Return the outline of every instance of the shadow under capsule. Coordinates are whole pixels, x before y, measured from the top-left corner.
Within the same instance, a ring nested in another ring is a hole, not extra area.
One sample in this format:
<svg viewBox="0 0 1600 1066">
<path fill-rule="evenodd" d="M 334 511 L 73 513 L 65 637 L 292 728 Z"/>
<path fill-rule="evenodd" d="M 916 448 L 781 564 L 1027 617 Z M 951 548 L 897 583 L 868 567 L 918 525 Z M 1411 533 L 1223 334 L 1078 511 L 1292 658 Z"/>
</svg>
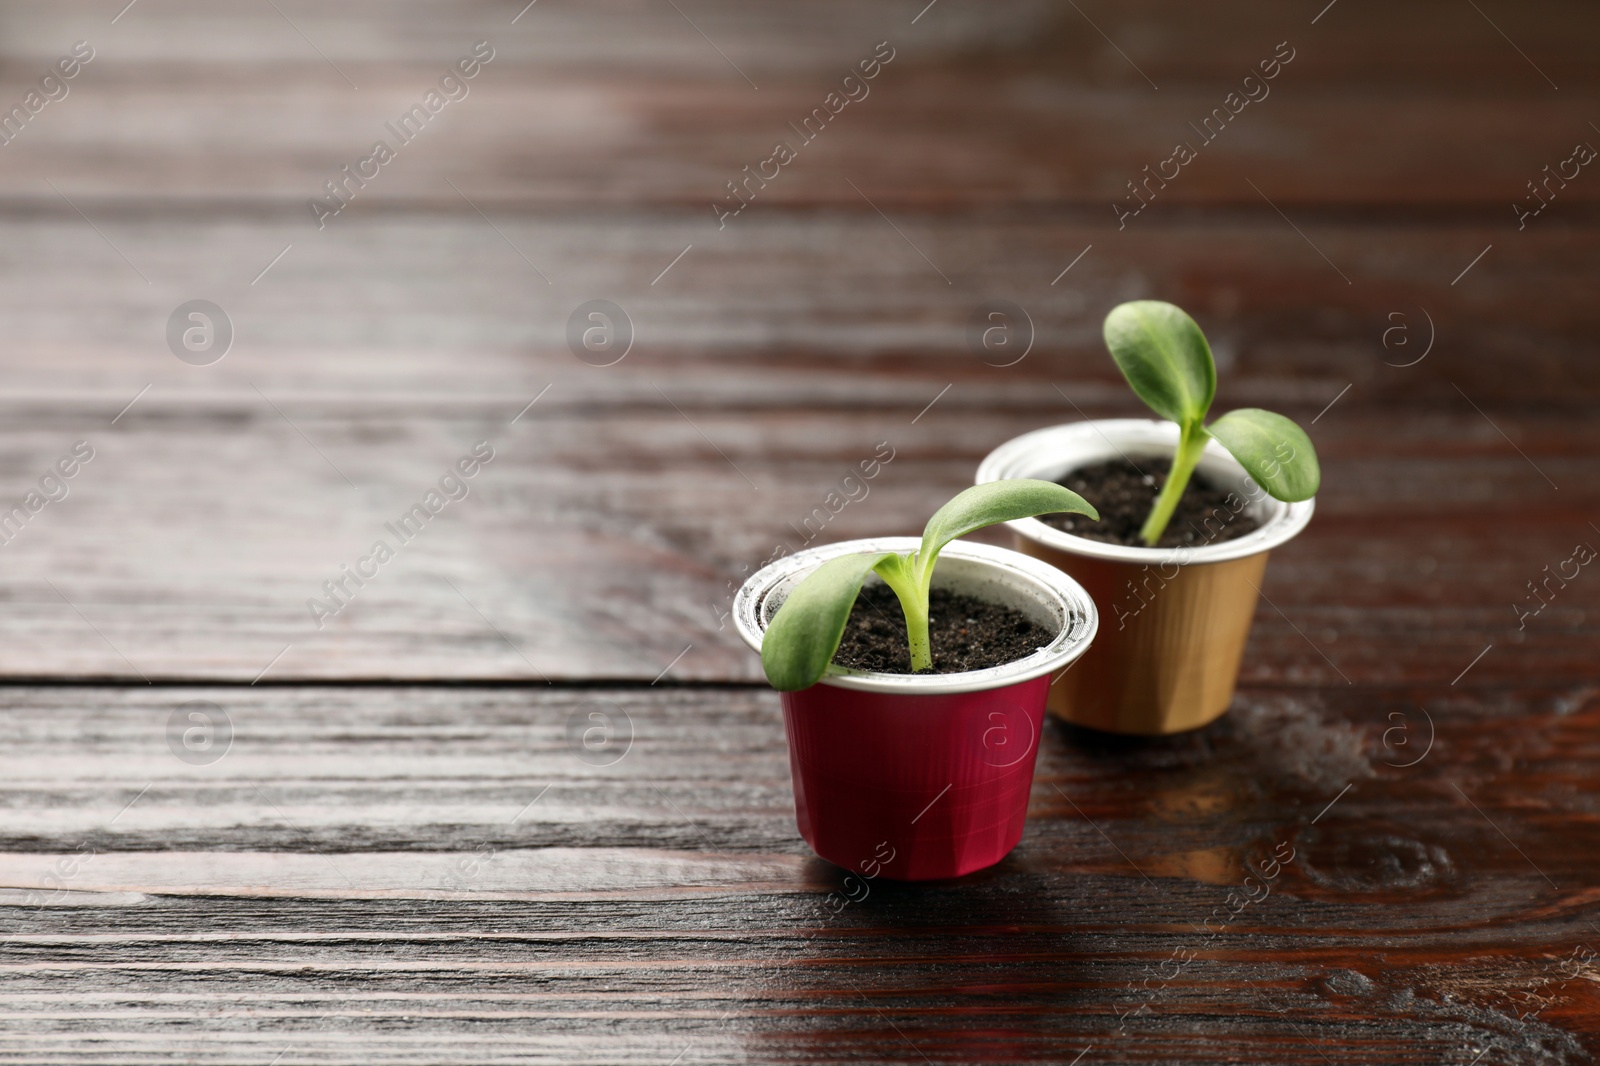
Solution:
<svg viewBox="0 0 1600 1066">
<path fill-rule="evenodd" d="M 778 1010 L 755 1016 L 746 1036 L 750 1058 L 764 1061 L 779 1055 L 820 1060 L 925 1061 L 916 1045 L 926 1043 L 950 1061 L 992 1062 L 1052 1058 L 1064 1047 L 1084 1047 L 1100 1022 L 1081 1010 L 1094 994 L 1078 916 L 1102 889 L 1089 878 L 1064 878 L 1038 865 L 1043 857 L 1030 856 L 1025 845 L 993 867 L 952 880 L 913 882 L 867 879 L 815 858 L 806 866 L 806 882 L 831 891 L 819 894 L 811 921 L 770 977 L 766 997 Z"/>
</svg>

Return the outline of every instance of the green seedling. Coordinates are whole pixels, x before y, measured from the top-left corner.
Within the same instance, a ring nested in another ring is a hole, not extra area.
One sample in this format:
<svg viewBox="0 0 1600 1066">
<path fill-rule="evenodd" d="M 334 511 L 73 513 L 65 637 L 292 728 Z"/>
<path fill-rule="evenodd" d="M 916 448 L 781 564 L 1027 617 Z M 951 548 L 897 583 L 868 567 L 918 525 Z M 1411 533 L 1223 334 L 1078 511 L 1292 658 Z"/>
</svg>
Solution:
<svg viewBox="0 0 1600 1066">
<path fill-rule="evenodd" d="M 1158 544 L 1209 440 L 1214 437 L 1243 465 L 1266 493 L 1280 501 L 1295 502 L 1311 498 L 1320 485 L 1320 468 L 1310 439 L 1292 420 L 1257 407 L 1233 410 L 1207 427 L 1204 423 L 1216 390 L 1216 368 L 1205 336 L 1192 318 L 1173 304 L 1157 301 L 1135 301 L 1116 306 L 1104 321 L 1104 338 L 1110 353 L 1135 393 L 1156 413 L 1180 426 L 1180 438 L 1168 477 L 1140 533 L 1147 546 Z"/>
<path fill-rule="evenodd" d="M 910 554 L 866 553 L 843 556 L 824 563 L 793 588 L 766 629 L 760 654 L 768 681 L 781 692 L 805 689 L 824 677 L 839 646 L 851 611 L 867 573 L 875 571 L 897 596 L 906 618 L 908 647 L 913 671 L 931 670 L 933 663 L 929 635 L 929 594 L 937 556 L 949 542 L 990 525 L 1050 513 L 1079 513 L 1098 519 L 1098 512 L 1078 494 L 1048 481 L 1013 478 L 967 488 L 941 507 L 927 522 L 919 548 Z"/>
</svg>

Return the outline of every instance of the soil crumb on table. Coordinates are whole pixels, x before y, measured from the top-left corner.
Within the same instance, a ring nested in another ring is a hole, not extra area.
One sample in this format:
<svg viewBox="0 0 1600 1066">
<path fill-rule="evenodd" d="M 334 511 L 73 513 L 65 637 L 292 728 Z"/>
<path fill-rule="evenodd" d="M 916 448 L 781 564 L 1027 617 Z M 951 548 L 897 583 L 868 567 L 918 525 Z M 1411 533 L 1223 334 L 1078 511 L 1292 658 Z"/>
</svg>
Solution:
<svg viewBox="0 0 1600 1066">
<path fill-rule="evenodd" d="M 1045 523 L 1073 535 L 1104 542 L 1135 547 L 1146 547 L 1139 534 L 1170 471 L 1170 459 L 1140 459 L 1137 466 L 1124 458 L 1095 464 L 1075 470 L 1059 482 L 1083 497 L 1101 513 L 1098 523 L 1084 515 L 1058 514 L 1040 516 Z M 1243 493 L 1217 486 L 1197 471 L 1191 478 L 1168 525 L 1156 547 L 1199 547 L 1234 540 L 1258 529 L 1260 521 L 1246 513 Z"/>
<path fill-rule="evenodd" d="M 1013 608 L 984 602 L 971 596 L 935 589 L 930 592 L 930 641 L 934 663 L 932 673 L 957 673 L 999 666 L 1025 657 L 1054 640 L 1055 633 Z M 863 588 L 850 617 L 834 662 L 841 666 L 884 673 L 911 673 L 903 611 L 894 592 L 882 584 Z"/>
</svg>

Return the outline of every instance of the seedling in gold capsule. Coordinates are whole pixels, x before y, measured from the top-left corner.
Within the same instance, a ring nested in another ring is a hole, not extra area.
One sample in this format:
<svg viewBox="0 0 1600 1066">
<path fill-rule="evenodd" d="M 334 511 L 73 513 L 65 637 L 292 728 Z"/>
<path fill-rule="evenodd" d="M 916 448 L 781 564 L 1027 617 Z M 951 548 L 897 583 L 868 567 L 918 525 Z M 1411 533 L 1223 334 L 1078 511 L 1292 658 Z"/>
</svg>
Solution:
<svg viewBox="0 0 1600 1066">
<path fill-rule="evenodd" d="M 1158 301 L 1137 301 L 1120 304 L 1107 315 L 1103 333 L 1110 353 L 1135 393 L 1159 415 L 1179 424 L 1180 437 L 1169 474 L 1139 535 L 1147 546 L 1158 544 L 1209 440 L 1214 437 L 1239 461 L 1267 494 L 1283 502 L 1297 502 L 1314 497 L 1320 483 L 1320 468 L 1310 439 L 1295 423 L 1282 415 L 1256 408 L 1243 408 L 1227 413 L 1207 427 L 1204 423 L 1216 390 L 1216 369 L 1208 343 L 1196 322 L 1176 305 Z"/>
</svg>

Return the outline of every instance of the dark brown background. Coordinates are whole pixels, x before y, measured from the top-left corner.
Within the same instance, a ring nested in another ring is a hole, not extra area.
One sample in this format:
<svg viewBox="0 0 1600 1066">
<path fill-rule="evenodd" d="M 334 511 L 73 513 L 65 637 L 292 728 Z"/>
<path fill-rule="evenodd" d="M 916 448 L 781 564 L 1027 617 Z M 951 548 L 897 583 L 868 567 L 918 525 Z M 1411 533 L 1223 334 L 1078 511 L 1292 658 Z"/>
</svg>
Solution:
<svg viewBox="0 0 1600 1066">
<path fill-rule="evenodd" d="M 1577 1063 L 1600 1052 L 1596 853 L 1600 577 L 1587 568 L 1519 631 L 1528 583 L 1600 536 L 1595 281 L 1600 176 L 1585 168 L 1520 232 L 1511 205 L 1580 142 L 1600 144 L 1600 16 L 1580 2 L 912 2 L 358 3 L 101 1 L 0 9 L 0 104 L 7 110 L 79 39 L 96 57 L 0 154 L 1 501 L 8 508 L 78 439 L 96 458 L 1 551 L 0 1062 L 750 1062 Z M 1141 413 L 1098 341 L 1104 311 L 1138 296 L 1182 303 L 1208 330 L 1222 370 L 1218 407 L 1266 405 L 1309 425 L 1326 472 L 1315 522 L 1273 560 L 1232 713 L 1194 736 L 1137 743 L 1052 727 L 1042 748 L 1028 835 L 1000 867 L 950 885 L 884 885 L 836 916 L 821 902 L 840 877 L 797 839 L 778 702 L 720 614 L 733 587 L 884 440 L 896 457 L 823 536 L 911 533 L 998 442 L 1051 422 Z M 478 439 L 494 443 L 495 460 L 323 630 L 305 606 Z M 496 58 L 320 232 L 305 202 L 484 37 Z M 710 204 L 885 39 L 896 58 L 745 212 L 719 232 Z M 1110 205 L 1285 40 L 1296 58 L 1142 214 L 1119 231 Z M 173 308 L 198 297 L 219 303 L 237 331 L 230 354 L 207 368 L 180 363 L 163 338 Z M 567 316 L 593 298 L 625 308 L 637 342 L 616 366 L 588 366 L 566 347 Z M 1008 368 L 966 342 L 968 317 L 993 298 L 1023 306 L 1037 334 L 1027 357 Z M 191 699 L 212 701 L 234 731 L 225 756 L 191 765 L 170 750 Z M 1210 938 L 1202 923 L 1280 841 L 1296 850 L 1272 892 Z M 597 766 L 574 740 L 598 710 L 615 726 Z"/>
</svg>

